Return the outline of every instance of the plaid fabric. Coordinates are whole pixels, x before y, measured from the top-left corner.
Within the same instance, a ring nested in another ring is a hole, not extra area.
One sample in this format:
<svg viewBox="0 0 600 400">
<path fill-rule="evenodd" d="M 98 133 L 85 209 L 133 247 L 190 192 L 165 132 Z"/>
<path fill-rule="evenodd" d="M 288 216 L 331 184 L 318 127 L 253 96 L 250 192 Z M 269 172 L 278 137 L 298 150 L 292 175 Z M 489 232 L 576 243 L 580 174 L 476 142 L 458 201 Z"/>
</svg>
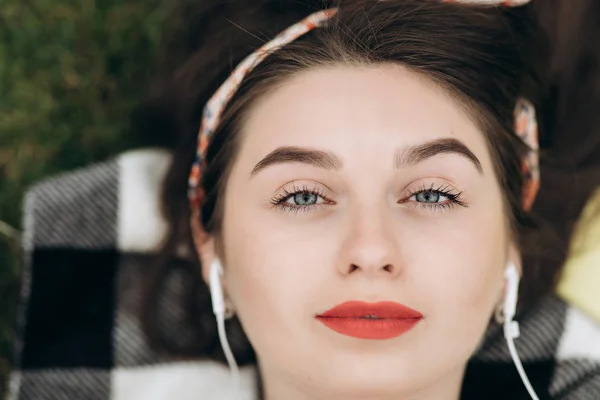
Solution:
<svg viewBox="0 0 600 400">
<path fill-rule="evenodd" d="M 16 367 L 11 376 L 9 400 L 43 399 L 120 400 L 155 399 L 229 399 L 228 372 L 225 366 L 207 361 L 177 362 L 154 353 L 142 337 L 138 316 L 141 278 L 166 232 L 166 223 L 159 215 L 159 189 L 170 162 L 168 153 L 158 150 L 143 150 L 124 154 L 114 160 L 44 181 L 30 189 L 25 199 L 24 242 L 26 262 L 23 280 L 19 326 L 20 333 L 15 345 Z M 542 301 L 539 306 L 520 316 L 522 334 L 516 344 L 532 383 L 542 399 L 579 400 L 600 400 L 600 329 L 589 317 L 554 296 Z M 492 326 L 478 353 L 468 365 L 462 399 L 527 399 L 527 395 L 510 358 L 500 327 Z M 175 326 L 180 313 L 176 299 L 184 282 L 175 278 L 168 285 L 166 306 Z M 256 399 L 256 370 L 247 366 L 242 372 L 243 399 Z"/>
</svg>

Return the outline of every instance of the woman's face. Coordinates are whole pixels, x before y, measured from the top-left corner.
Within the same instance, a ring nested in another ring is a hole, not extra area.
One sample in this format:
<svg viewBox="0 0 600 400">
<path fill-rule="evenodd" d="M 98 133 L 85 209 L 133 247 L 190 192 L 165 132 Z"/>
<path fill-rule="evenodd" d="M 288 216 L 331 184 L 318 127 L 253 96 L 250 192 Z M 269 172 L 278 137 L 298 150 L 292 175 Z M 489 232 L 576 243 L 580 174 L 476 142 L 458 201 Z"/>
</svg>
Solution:
<svg viewBox="0 0 600 400">
<path fill-rule="evenodd" d="M 262 98 L 251 111 L 243 127 L 240 152 L 226 184 L 221 257 L 225 270 L 224 287 L 258 356 L 267 393 L 320 393 L 325 398 L 374 398 L 378 395 L 425 393 L 456 391 L 457 397 L 465 364 L 477 347 L 500 296 L 511 243 L 501 193 L 483 133 L 444 91 L 398 65 L 373 67 L 341 67 L 317 69 L 298 74 Z M 316 317 L 346 301 L 402 303 L 421 314 L 422 319 L 402 320 L 402 313 L 391 315 L 396 322 L 372 321 L 387 316 L 370 311 L 367 319 Z"/>
</svg>

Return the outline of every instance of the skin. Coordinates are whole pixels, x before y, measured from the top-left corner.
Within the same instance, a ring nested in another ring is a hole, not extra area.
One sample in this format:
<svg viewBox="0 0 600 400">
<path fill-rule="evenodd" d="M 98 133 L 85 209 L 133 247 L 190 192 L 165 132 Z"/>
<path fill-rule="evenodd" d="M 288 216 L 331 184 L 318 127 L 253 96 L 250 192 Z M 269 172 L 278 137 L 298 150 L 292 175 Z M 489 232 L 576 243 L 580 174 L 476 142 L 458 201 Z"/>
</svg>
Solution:
<svg viewBox="0 0 600 400">
<path fill-rule="evenodd" d="M 211 261 L 218 255 L 225 267 L 224 288 L 258 356 L 267 399 L 458 399 L 466 364 L 480 342 L 502 294 L 504 269 L 510 261 L 518 262 L 507 224 L 502 194 L 483 133 L 453 99 L 440 88 L 401 66 L 338 67 L 307 70 L 292 77 L 255 103 L 243 127 L 241 148 L 226 185 L 223 228 L 219 238 L 211 238 L 199 246 L 206 281 Z M 314 316 L 348 300 L 399 302 L 421 312 L 425 318 L 404 336 L 385 340 L 364 340 L 341 335 L 316 320 Z M 292 146 L 297 149 L 319 150 L 333 157 L 314 165 L 303 160 L 270 163 L 262 161 L 277 148 Z M 450 150 L 424 159 L 405 159 L 411 147 L 452 140 L 465 146 L 477 160 Z M 460 205 L 452 201 L 452 195 L 459 195 Z M 288 194 L 309 190 L 297 197 Z"/>
</svg>

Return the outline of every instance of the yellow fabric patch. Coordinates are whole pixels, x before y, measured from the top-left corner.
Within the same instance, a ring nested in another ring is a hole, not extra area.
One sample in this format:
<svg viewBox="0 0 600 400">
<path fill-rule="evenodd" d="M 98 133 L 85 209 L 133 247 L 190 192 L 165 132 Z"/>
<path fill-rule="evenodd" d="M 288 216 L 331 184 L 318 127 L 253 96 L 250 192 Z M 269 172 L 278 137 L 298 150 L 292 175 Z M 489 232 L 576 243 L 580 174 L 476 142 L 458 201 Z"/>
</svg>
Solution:
<svg viewBox="0 0 600 400">
<path fill-rule="evenodd" d="M 600 189 L 591 198 L 584 210 L 575 230 L 571 245 L 570 254 L 567 261 L 563 275 L 558 286 L 558 294 L 568 302 L 600 321 Z"/>
</svg>

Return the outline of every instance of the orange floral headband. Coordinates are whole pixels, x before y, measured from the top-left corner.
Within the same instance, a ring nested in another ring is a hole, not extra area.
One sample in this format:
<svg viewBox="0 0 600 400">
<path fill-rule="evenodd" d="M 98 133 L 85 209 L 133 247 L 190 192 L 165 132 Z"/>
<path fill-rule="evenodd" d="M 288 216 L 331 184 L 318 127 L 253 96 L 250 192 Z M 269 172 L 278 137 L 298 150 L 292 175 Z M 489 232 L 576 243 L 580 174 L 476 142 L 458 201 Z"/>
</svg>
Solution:
<svg viewBox="0 0 600 400">
<path fill-rule="evenodd" d="M 239 87 L 244 77 L 266 58 L 272 52 L 295 40 L 306 33 L 324 24 L 337 13 L 337 9 L 327 9 L 313 13 L 301 21 L 291 26 L 244 59 L 236 68 L 205 105 L 198 137 L 196 158 L 191 169 L 188 185 L 189 190 L 188 195 L 193 216 L 199 215 L 199 209 L 204 199 L 204 194 L 200 182 L 204 161 L 204 156 L 210 137 L 220 122 L 223 111 Z M 522 166 L 524 181 L 522 204 L 526 210 L 530 209 L 537 194 L 539 186 L 538 130 L 535 109 L 531 103 L 524 99 L 519 99 L 515 108 L 515 134 L 529 147 L 530 151 L 523 161 Z M 456 2 L 487 5 L 519 6 L 529 2 L 529 0 L 441 0 L 450 3 Z"/>
</svg>

